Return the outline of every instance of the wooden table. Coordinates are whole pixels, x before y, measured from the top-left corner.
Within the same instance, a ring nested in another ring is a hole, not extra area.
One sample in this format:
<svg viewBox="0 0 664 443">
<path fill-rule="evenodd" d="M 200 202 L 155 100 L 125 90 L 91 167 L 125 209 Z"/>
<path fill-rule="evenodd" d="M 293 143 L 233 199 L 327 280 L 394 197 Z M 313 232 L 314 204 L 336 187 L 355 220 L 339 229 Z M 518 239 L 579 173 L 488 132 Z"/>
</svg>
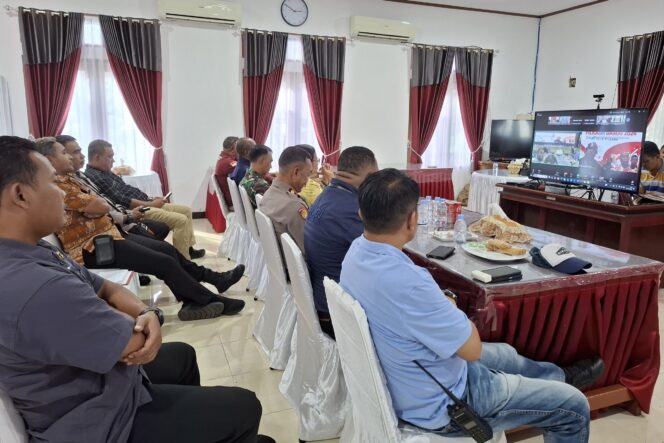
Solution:
<svg viewBox="0 0 664 443">
<path fill-rule="evenodd" d="M 632 206 L 626 206 L 557 194 L 499 183 L 500 191 L 500 206 L 510 218 L 522 224 L 595 244 L 664 262 L 664 204 L 651 204 Z"/>
<path fill-rule="evenodd" d="M 664 264 L 645 258 L 609 249 L 536 229 L 528 229 L 534 238 L 533 247 L 549 243 L 560 243 L 579 257 L 594 263 L 588 274 L 571 276 L 535 266 L 527 259 L 508 264 L 523 271 L 522 281 L 500 284 L 484 284 L 472 279 L 470 271 L 487 269 L 501 265 L 475 257 L 457 248 L 456 254 L 444 261 L 425 258 L 426 253 L 442 243 L 421 232 L 405 249 L 415 263 L 428 269 L 441 288 L 449 288 L 459 296 L 458 305 L 475 323 L 484 341 L 509 343 L 523 355 L 532 359 L 566 365 L 581 359 L 600 355 L 606 363 L 606 372 L 587 394 L 592 411 L 619 404 L 626 405 L 633 413 L 648 412 L 660 365 L 658 306 L 658 288 Z M 479 218 L 478 214 L 466 212 L 466 218 L 471 222 Z"/>
</svg>

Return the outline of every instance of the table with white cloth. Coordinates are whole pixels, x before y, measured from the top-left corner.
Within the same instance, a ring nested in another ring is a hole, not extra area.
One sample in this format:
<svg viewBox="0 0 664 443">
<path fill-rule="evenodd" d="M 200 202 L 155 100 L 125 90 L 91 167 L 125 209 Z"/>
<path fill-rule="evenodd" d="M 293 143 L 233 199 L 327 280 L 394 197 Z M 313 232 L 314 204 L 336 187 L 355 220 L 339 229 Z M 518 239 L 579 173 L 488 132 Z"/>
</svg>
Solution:
<svg viewBox="0 0 664 443">
<path fill-rule="evenodd" d="M 122 178 L 125 183 L 139 189 L 150 197 L 159 197 L 163 196 L 163 193 L 159 176 L 155 171 L 149 171 L 151 172 L 131 175 L 121 175 Z"/>
<path fill-rule="evenodd" d="M 529 180 L 528 176 L 510 175 L 507 170 L 499 170 L 495 174 L 493 170 L 480 170 L 473 172 L 471 177 L 468 204 L 468 209 L 472 211 L 484 214 L 488 214 L 488 209 L 492 203 L 498 203 L 500 199 L 499 193 L 496 184 L 510 182 L 523 183 Z"/>
</svg>

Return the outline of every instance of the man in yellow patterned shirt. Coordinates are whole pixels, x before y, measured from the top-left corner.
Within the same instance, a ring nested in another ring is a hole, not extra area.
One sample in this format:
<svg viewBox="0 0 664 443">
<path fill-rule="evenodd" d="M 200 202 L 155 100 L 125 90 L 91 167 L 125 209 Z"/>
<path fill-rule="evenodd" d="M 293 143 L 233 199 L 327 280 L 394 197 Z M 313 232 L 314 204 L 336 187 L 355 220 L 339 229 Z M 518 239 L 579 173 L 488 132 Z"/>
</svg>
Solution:
<svg viewBox="0 0 664 443">
<path fill-rule="evenodd" d="M 233 270 L 223 273 L 218 273 L 196 264 L 185 258 L 170 245 L 165 242 L 129 233 L 123 233 L 116 227 L 108 213 L 111 207 L 101 198 L 96 196 L 80 182 L 75 180 L 72 174 L 74 170 L 71 157 L 67 154 L 65 148 L 52 137 L 46 137 L 36 141 L 36 149 L 49 160 L 56 171 L 58 185 L 66 193 L 65 198 L 66 222 L 64 227 L 56 233 L 64 249 L 73 259 L 89 268 L 115 268 L 126 269 L 141 273 L 154 275 L 165 282 L 176 298 L 184 304 L 178 313 L 178 318 L 183 321 L 204 319 L 235 314 L 243 309 L 245 301 L 228 298 L 214 293 L 198 282 L 202 281 L 213 284 L 221 294 L 240 279 L 244 271 L 244 266 L 240 265 Z M 102 265 L 98 264 L 95 252 L 94 238 L 108 234 L 112 239 L 113 258 L 110 263 Z"/>
<path fill-rule="evenodd" d="M 312 163 L 312 174 L 306 184 L 298 194 L 300 197 L 304 199 L 308 206 L 311 206 L 319 195 L 323 192 L 324 187 L 329 184 L 334 175 L 329 165 L 327 164 L 322 165 L 319 172 L 319 160 L 315 149 L 313 146 L 305 144 L 298 145 L 309 153 Z"/>
</svg>

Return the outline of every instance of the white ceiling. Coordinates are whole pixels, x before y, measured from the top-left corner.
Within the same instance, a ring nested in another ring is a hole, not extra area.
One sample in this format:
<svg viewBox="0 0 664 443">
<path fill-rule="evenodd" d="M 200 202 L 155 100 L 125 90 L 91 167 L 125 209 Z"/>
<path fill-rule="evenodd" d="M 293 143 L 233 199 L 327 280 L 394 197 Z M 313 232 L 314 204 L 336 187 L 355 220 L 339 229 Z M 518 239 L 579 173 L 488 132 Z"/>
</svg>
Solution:
<svg viewBox="0 0 664 443">
<path fill-rule="evenodd" d="M 535 15 L 540 16 L 552 12 L 592 2 L 592 0 L 420 0 L 429 3 L 436 3 L 445 5 L 484 9 L 526 14 Z"/>
</svg>

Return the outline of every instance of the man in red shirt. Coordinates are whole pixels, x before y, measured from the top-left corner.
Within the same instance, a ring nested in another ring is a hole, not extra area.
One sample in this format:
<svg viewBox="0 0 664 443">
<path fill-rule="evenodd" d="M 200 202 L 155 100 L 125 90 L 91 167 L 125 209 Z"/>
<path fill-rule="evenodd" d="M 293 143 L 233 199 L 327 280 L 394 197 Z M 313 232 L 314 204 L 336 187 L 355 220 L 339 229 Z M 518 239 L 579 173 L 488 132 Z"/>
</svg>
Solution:
<svg viewBox="0 0 664 443">
<path fill-rule="evenodd" d="M 223 148 L 215 168 L 215 176 L 222 192 L 224 200 L 229 208 L 232 208 L 232 202 L 227 180 L 228 175 L 233 172 L 237 164 L 237 160 L 236 143 L 239 137 L 233 136 L 228 136 L 223 142 Z"/>
</svg>

